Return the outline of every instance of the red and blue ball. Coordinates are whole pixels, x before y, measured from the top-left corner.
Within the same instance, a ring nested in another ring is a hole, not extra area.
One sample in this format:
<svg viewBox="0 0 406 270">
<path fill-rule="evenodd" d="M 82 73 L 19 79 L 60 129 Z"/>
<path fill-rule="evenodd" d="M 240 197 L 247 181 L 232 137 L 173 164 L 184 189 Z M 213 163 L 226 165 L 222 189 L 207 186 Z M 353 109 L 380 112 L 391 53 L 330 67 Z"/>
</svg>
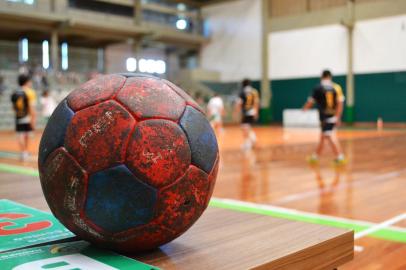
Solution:
<svg viewBox="0 0 406 270">
<path fill-rule="evenodd" d="M 49 120 L 41 140 L 39 152 L 39 165 L 41 184 L 45 197 L 52 212 L 66 227 L 80 237 L 105 247 L 127 252 L 134 252 L 152 249 L 169 242 L 184 233 L 201 215 L 208 205 L 215 183 L 219 160 L 218 148 L 216 138 L 200 107 L 181 89 L 168 81 L 154 77 L 134 74 L 117 74 L 100 76 L 82 85 L 61 102 Z"/>
</svg>

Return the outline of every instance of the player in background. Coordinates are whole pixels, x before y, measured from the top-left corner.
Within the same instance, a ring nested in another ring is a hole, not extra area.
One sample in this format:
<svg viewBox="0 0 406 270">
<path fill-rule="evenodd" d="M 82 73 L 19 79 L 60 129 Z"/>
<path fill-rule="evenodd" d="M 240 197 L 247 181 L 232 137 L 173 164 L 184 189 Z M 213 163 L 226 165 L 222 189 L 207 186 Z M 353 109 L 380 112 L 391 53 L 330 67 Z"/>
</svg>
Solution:
<svg viewBox="0 0 406 270">
<path fill-rule="evenodd" d="M 40 103 L 42 107 L 41 113 L 47 122 L 57 106 L 57 104 L 54 98 L 50 95 L 49 90 L 44 90 L 40 99 Z"/>
<path fill-rule="evenodd" d="M 258 118 L 259 114 L 259 95 L 257 90 L 251 86 L 251 81 L 248 79 L 244 79 L 242 82 L 242 90 L 239 96 L 237 104 L 237 108 L 242 111 L 242 127 L 244 139 L 243 148 L 245 150 L 249 150 L 255 147 L 257 139 L 256 135 L 252 128 L 252 124 L 255 123 Z"/>
<path fill-rule="evenodd" d="M 332 73 L 328 70 L 324 70 L 321 77 L 321 82 L 313 90 L 312 94 L 303 107 L 304 112 L 305 111 L 311 108 L 316 104 L 319 114 L 321 129 L 321 134 L 319 142 L 315 152 L 309 157 L 309 162 L 314 163 L 318 162 L 320 156 L 323 150 L 325 141 L 327 141 L 331 147 L 336 157 L 335 162 L 338 164 L 345 164 L 345 158 L 335 132 L 335 128 L 341 124 L 341 120 L 345 98 L 342 91 L 342 88 L 337 84 L 332 81 Z"/>
<path fill-rule="evenodd" d="M 212 126 L 217 136 L 219 136 L 220 135 L 222 131 L 223 125 L 222 117 L 224 116 L 224 104 L 222 98 L 217 94 L 219 93 L 215 93 L 213 97 L 209 100 L 207 107 L 207 112 L 209 119 L 210 123 Z"/>
<path fill-rule="evenodd" d="M 18 143 L 20 147 L 21 153 L 21 160 L 24 161 L 28 159 L 29 139 L 29 133 L 35 129 L 36 119 L 36 112 L 35 108 L 36 100 L 36 94 L 32 87 L 31 79 L 28 75 L 22 74 L 18 76 L 18 83 L 20 87 L 12 94 L 11 99 L 16 119 L 16 124 L 15 128 L 18 136 Z"/>
</svg>

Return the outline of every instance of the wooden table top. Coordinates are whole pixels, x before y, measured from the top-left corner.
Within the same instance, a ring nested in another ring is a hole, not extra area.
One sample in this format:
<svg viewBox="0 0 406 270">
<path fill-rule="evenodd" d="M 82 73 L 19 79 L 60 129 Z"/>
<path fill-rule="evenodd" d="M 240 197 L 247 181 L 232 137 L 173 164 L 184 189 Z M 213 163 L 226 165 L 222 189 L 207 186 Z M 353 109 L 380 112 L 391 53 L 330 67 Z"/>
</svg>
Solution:
<svg viewBox="0 0 406 270">
<path fill-rule="evenodd" d="M 164 269 L 210 270 L 229 269 L 235 270 L 242 269 L 313 269 L 333 269 L 353 259 L 353 232 L 336 228 L 247 213 L 209 207 L 195 225 L 179 238 L 155 251 L 133 257 L 136 259 Z M 39 181 L 29 176 L 2 173 L 0 184 L 0 198 L 10 199 L 43 210 L 49 210 L 40 188 Z"/>
<path fill-rule="evenodd" d="M 181 237 L 162 247 L 158 251 L 134 257 L 139 260 L 164 269 L 234 269 L 313 269 L 333 269 L 353 259 L 353 232 L 335 228 L 312 224 L 299 222 L 259 215 L 209 207 L 196 224 Z"/>
</svg>

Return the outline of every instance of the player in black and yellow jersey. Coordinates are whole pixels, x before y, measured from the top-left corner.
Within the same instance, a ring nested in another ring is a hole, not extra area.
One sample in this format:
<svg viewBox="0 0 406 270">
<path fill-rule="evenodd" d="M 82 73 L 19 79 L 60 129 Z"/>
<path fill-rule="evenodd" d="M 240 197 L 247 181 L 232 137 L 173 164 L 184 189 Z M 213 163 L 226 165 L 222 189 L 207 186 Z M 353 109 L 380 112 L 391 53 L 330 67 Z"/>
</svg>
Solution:
<svg viewBox="0 0 406 270">
<path fill-rule="evenodd" d="M 322 134 L 321 135 L 320 140 L 315 153 L 309 159 L 310 162 L 317 162 L 320 155 L 322 153 L 325 140 L 329 143 L 336 157 L 335 162 L 341 164 L 346 162 L 338 140 L 335 133 L 335 127 L 340 125 L 345 98 L 341 87 L 332 81 L 332 73 L 328 70 L 323 70 L 321 78 L 321 82 L 314 89 L 303 108 L 305 110 L 310 109 L 315 103 L 319 112 L 319 114 Z"/>
<path fill-rule="evenodd" d="M 237 104 L 242 113 L 242 128 L 244 136 L 244 140 L 243 149 L 248 150 L 254 147 L 256 142 L 256 135 L 251 126 L 258 119 L 259 113 L 259 95 L 257 90 L 251 86 L 251 81 L 248 79 L 244 79 L 242 82 L 242 90 L 239 96 L 239 101 Z"/>
<path fill-rule="evenodd" d="M 29 139 L 29 133 L 35 128 L 36 116 L 35 106 L 36 100 L 36 96 L 35 92 L 32 88 L 31 78 L 27 75 L 23 74 L 18 76 L 18 83 L 20 87 L 12 94 L 11 99 L 15 113 L 16 121 L 16 131 L 18 135 L 18 141 L 21 151 L 21 158 L 24 162 L 28 157 Z"/>
</svg>

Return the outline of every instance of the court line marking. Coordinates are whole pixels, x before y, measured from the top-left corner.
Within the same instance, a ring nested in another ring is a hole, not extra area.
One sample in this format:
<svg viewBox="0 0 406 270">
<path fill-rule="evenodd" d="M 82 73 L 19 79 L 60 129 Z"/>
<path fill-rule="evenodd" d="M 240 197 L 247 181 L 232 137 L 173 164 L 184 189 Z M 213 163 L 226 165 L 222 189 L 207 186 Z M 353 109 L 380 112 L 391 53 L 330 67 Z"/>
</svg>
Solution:
<svg viewBox="0 0 406 270">
<path fill-rule="evenodd" d="M 0 163 L 0 171 L 1 171 L 9 173 L 19 174 L 31 176 L 39 176 L 39 173 L 37 169 L 25 167 L 17 165 L 13 165 L 2 163 Z"/>
<path fill-rule="evenodd" d="M 364 237 L 371 234 L 384 228 L 386 228 L 403 220 L 406 219 L 406 212 L 405 212 L 385 221 L 375 225 L 365 230 L 359 232 L 354 235 L 354 239 L 356 240 Z"/>
<path fill-rule="evenodd" d="M 406 170 L 399 170 L 401 171 L 390 172 L 382 174 L 377 176 L 371 177 L 365 177 L 353 180 L 353 181 L 341 183 L 335 187 L 331 187 L 332 190 L 337 191 L 342 190 L 350 186 L 352 187 L 361 185 L 365 183 L 378 182 L 386 180 L 400 176 L 402 173 L 406 172 Z M 305 191 L 305 192 L 288 195 L 272 202 L 275 204 L 281 204 L 308 198 L 320 195 L 320 191 L 320 190 L 314 190 L 310 191 Z M 321 191 L 327 190 L 326 188 Z M 366 182 L 364 181 L 369 180 Z"/>
<path fill-rule="evenodd" d="M 209 205 L 215 207 L 244 212 L 271 216 L 279 218 L 283 218 L 298 221 L 341 228 L 354 230 L 356 232 L 360 232 L 371 228 L 377 224 L 375 223 L 350 219 L 319 214 L 292 209 L 269 205 L 241 201 L 232 199 L 212 198 Z M 406 228 L 392 227 L 385 227 L 368 233 L 369 236 L 391 241 L 406 243 Z"/>
<path fill-rule="evenodd" d="M 313 213 L 292 209 L 275 206 L 260 204 L 229 199 L 212 198 L 209 205 L 215 207 L 239 211 L 259 214 L 299 221 L 354 230 L 355 232 L 368 231 L 368 235 L 387 240 L 406 243 L 406 228 L 392 227 L 387 226 L 375 228 L 372 232 L 368 230 L 381 224 L 330 216 Z M 39 176 L 39 173 L 37 169 L 24 167 L 22 166 L 0 163 L 0 171 L 11 173 L 33 176 Z"/>
<path fill-rule="evenodd" d="M 20 152 L 10 151 L 0 151 L 0 158 L 8 158 L 16 160 L 20 160 L 21 156 L 21 154 Z M 30 158 L 34 159 L 32 160 L 36 160 L 38 159 L 38 155 L 30 155 Z"/>
</svg>

